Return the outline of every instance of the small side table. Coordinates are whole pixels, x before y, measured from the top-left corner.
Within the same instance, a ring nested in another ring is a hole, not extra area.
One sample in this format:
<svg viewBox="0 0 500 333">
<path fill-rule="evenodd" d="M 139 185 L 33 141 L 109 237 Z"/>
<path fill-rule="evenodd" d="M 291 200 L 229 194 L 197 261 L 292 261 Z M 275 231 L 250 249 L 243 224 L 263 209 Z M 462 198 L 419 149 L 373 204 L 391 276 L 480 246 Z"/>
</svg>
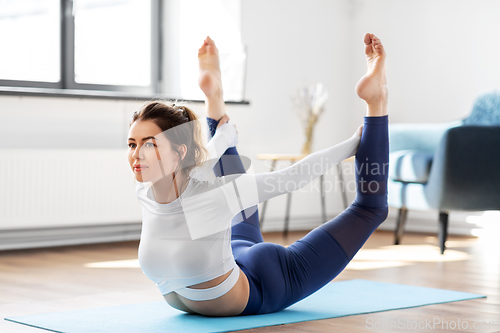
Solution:
<svg viewBox="0 0 500 333">
<path fill-rule="evenodd" d="M 305 154 L 257 154 L 256 158 L 260 160 L 271 160 L 272 162 L 270 172 L 274 172 L 277 161 L 291 161 L 291 165 L 309 155 Z M 324 189 L 324 175 L 320 175 L 321 206 L 323 223 L 326 222 L 326 209 Z M 292 192 L 287 193 L 287 201 L 284 225 L 284 236 L 286 237 L 288 234 L 289 220 Z M 344 183 L 343 175 L 342 162 L 336 164 L 338 180 Z M 263 224 L 264 217 L 268 202 L 265 200 L 260 216 L 260 220 L 259 222 L 261 228 Z M 341 186 L 342 198 L 345 209 L 348 207 L 347 198 L 345 190 L 345 186 Z M 343 161 L 353 161 L 355 157 L 351 157 Z"/>
</svg>

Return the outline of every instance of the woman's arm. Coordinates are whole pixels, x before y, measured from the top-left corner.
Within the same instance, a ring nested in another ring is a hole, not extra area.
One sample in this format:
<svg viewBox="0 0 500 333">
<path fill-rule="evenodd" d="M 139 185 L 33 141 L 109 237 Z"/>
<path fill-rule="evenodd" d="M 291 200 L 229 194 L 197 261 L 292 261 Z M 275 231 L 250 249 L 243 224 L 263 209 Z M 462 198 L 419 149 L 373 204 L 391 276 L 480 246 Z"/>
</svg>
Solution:
<svg viewBox="0 0 500 333">
<path fill-rule="evenodd" d="M 360 141 L 360 137 L 356 132 L 352 137 L 334 146 L 312 153 L 296 163 L 282 170 L 271 172 L 255 174 L 248 173 L 242 174 L 235 174 L 218 177 L 215 185 L 223 190 L 228 204 L 231 210 L 235 215 L 245 209 L 256 205 L 279 195 L 298 190 L 325 173 L 334 165 L 354 155 L 357 151 Z"/>
</svg>

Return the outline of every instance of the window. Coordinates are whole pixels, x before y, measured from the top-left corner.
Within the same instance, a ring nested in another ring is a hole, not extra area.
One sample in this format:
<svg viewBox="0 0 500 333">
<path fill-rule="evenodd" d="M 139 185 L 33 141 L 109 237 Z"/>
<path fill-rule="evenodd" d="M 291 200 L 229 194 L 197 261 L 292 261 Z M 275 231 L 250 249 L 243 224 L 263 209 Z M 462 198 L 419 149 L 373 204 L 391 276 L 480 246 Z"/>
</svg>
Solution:
<svg viewBox="0 0 500 333">
<path fill-rule="evenodd" d="M 61 79 L 60 62 L 61 62 L 60 53 L 60 0 L 0 0 L 0 45 L 2 45 L 2 52 L 0 52 L 0 73 L 1 84 L 12 83 L 23 86 L 36 85 L 47 87 L 58 87 L 58 83 Z"/>
<path fill-rule="evenodd" d="M 0 0 L 0 44 L 4 50 L 0 54 L 0 85 L 5 86 L 74 89 L 120 91 L 151 94 L 159 92 L 160 42 L 160 5 L 158 0 Z"/>
</svg>

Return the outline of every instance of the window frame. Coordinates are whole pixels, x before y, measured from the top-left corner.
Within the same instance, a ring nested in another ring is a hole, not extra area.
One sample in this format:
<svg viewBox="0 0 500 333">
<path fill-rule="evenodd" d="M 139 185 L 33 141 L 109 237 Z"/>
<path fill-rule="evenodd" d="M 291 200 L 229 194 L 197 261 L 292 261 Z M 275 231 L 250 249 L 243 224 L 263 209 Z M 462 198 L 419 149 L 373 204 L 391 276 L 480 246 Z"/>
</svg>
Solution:
<svg viewBox="0 0 500 333">
<path fill-rule="evenodd" d="M 22 88 L 43 93 L 44 88 L 59 90 L 59 93 L 64 95 L 67 91 L 74 95 L 76 91 L 81 91 L 81 95 L 86 95 L 87 90 L 92 95 L 104 95 L 109 92 L 112 95 L 119 96 L 123 93 L 131 93 L 137 95 L 152 95 L 161 94 L 161 68 L 162 32 L 161 15 L 162 5 L 161 0 L 151 0 L 151 61 L 150 86 L 115 85 L 95 84 L 87 84 L 75 82 L 74 66 L 75 61 L 74 56 L 75 43 L 74 45 L 74 29 L 73 0 L 60 0 L 60 80 L 56 82 L 13 80 L 0 79 L 0 87 L 2 92 L 8 92 L 8 87 L 14 88 L 13 91 L 22 92 Z"/>
</svg>

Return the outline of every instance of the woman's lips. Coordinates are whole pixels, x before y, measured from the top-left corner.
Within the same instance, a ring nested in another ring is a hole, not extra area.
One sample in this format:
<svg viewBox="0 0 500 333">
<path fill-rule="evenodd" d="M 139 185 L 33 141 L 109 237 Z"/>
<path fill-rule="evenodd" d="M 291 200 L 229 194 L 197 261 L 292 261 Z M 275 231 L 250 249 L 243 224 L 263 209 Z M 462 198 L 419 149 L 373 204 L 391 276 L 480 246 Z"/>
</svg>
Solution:
<svg viewBox="0 0 500 333">
<path fill-rule="evenodd" d="M 142 172 L 143 170 L 149 168 L 147 167 L 134 167 L 134 171 L 138 172 Z"/>
</svg>

